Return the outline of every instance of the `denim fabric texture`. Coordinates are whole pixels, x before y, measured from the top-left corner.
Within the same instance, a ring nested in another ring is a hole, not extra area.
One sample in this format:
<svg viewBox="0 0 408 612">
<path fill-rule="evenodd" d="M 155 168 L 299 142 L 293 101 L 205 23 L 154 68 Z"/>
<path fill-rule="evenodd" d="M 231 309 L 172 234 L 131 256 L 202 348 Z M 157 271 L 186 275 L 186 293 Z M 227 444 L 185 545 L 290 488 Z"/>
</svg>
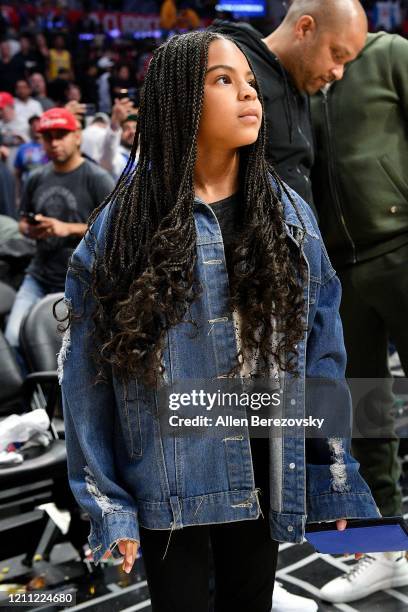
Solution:
<svg viewBox="0 0 408 612">
<path fill-rule="evenodd" d="M 64 340 L 60 365 L 70 485 L 79 505 L 89 514 L 91 525 L 89 540 L 96 564 L 108 549 L 118 556 L 115 545 L 119 539 L 139 539 L 139 527 L 173 531 L 187 526 L 257 519 L 260 513 L 258 492 L 255 488 L 249 436 L 244 427 L 241 436 L 229 435 L 225 428 L 210 436 L 163 436 L 157 416 L 156 393 L 133 380 L 125 388 L 113 375 L 109 382 L 94 384 L 96 372 L 89 355 L 92 332 L 91 313 L 94 305 L 88 289 L 94 256 L 104 248 L 107 220 L 111 208 L 107 206 L 93 225 L 94 249 L 89 247 L 90 235 L 83 239 L 73 254 L 73 261 L 84 269 L 81 274 L 68 270 L 66 285 L 66 299 L 75 316 Z M 368 487 L 359 474 L 358 464 L 350 455 L 349 439 L 327 440 L 327 460 L 308 462 L 304 437 L 291 435 L 289 430 L 280 438 L 270 438 L 270 502 L 269 521 L 271 538 L 281 542 L 302 542 L 306 522 L 331 521 L 341 518 L 377 517 L 379 513 Z M 190 323 L 181 323 L 169 331 L 163 359 L 168 383 L 183 379 L 215 379 L 231 369 L 237 352 L 237 341 L 232 317 L 228 309 L 229 286 L 222 237 L 217 219 L 210 206 L 197 199 L 194 211 L 197 235 L 197 254 L 196 273 L 204 292 L 192 306 L 191 316 L 199 324 L 192 335 Z M 305 378 L 343 379 L 346 357 L 339 311 L 341 286 L 329 260 L 312 212 L 308 206 L 296 193 L 289 190 L 299 209 L 306 232 L 290 199 L 282 194 L 287 233 L 295 249 L 301 248 L 309 274 L 304 289 L 308 329 L 299 345 L 299 378 L 285 373 L 283 408 L 286 417 L 303 417 L 305 410 Z"/>
</svg>

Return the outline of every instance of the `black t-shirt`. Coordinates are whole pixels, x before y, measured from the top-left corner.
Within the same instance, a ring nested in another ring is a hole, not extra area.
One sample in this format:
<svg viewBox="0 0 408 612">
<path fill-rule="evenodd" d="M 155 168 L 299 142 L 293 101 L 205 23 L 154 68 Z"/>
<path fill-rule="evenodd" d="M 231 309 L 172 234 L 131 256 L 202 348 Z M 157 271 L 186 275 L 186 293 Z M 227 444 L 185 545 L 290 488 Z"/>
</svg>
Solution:
<svg viewBox="0 0 408 612">
<path fill-rule="evenodd" d="M 55 218 L 61 221 L 72 223 L 86 223 L 90 214 L 105 198 L 113 190 L 114 181 L 107 172 L 92 162 L 85 160 L 80 166 L 71 172 L 65 173 L 59 173 L 55 171 L 52 162 L 36 170 L 29 176 L 23 196 L 21 210 Z M 70 236 L 65 238 L 53 237 L 37 241 L 37 252 L 26 271 L 43 284 L 57 290 L 63 290 L 69 257 L 81 239 L 77 236 Z"/>
<path fill-rule="evenodd" d="M 212 203 L 211 206 L 218 219 L 223 239 L 224 246 L 230 246 L 240 228 L 240 217 L 239 213 L 240 205 L 240 196 L 238 192 L 222 200 Z"/>
</svg>

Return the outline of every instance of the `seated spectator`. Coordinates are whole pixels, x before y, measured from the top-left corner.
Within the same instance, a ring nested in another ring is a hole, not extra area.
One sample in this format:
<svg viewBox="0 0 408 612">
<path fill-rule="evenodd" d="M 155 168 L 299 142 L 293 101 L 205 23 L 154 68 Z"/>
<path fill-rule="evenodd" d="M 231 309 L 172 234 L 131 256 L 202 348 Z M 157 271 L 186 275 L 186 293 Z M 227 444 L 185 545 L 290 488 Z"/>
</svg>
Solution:
<svg viewBox="0 0 408 612">
<path fill-rule="evenodd" d="M 29 118 L 35 115 L 41 115 L 43 111 L 40 102 L 31 97 L 32 90 L 27 80 L 21 79 L 16 82 L 15 92 L 16 96 L 15 103 L 15 109 L 17 117 L 23 122 L 24 120 L 28 126 Z"/>
<path fill-rule="evenodd" d="M 21 322 L 30 307 L 47 294 L 64 290 L 65 278 L 69 257 L 87 229 L 87 220 L 92 210 L 102 202 L 113 189 L 114 183 L 108 173 L 93 163 L 84 159 L 80 153 L 81 133 L 77 119 L 65 108 L 52 108 L 41 116 L 39 129 L 44 139 L 44 148 L 51 162 L 31 173 L 26 184 L 21 204 L 22 218 L 19 224 L 21 233 L 37 241 L 37 251 L 26 272 L 8 320 L 5 335 L 11 346 L 17 348 Z"/>
<path fill-rule="evenodd" d="M 116 100 L 112 110 L 111 123 L 106 132 L 103 144 L 102 154 L 100 162 L 102 166 L 111 173 L 115 180 L 119 178 L 123 171 L 128 161 L 136 132 L 137 122 L 137 111 L 133 106 L 133 102 L 126 98 Z"/>
<path fill-rule="evenodd" d="M 12 170 L 14 167 L 14 162 L 17 150 L 20 145 L 29 140 L 29 134 L 28 123 L 17 117 L 15 109 L 15 101 L 12 95 L 7 92 L 0 92 L 0 143 L 3 148 L 2 157 L 7 159 L 8 166 Z"/>
<path fill-rule="evenodd" d="M 30 131 L 30 141 L 22 145 L 18 148 L 14 163 L 16 179 L 17 200 L 19 200 L 21 192 L 30 172 L 36 168 L 45 165 L 49 160 L 44 149 L 41 135 L 39 131 L 40 117 L 35 115 L 29 119 Z"/>
<path fill-rule="evenodd" d="M 61 69 L 68 71 L 70 80 L 73 78 L 73 69 L 71 53 L 65 48 L 65 39 L 63 35 L 59 34 L 55 36 L 53 47 L 49 50 L 49 54 L 48 77 L 50 81 L 56 79 L 59 75 Z"/>
<path fill-rule="evenodd" d="M 110 117 L 106 114 L 99 111 L 93 118 L 88 126 L 82 131 L 82 141 L 81 150 L 83 154 L 97 163 L 100 163 L 103 152 L 103 148 L 106 131 L 110 124 Z"/>
<path fill-rule="evenodd" d="M 12 55 L 10 40 L 0 42 L 0 85 L 2 90 L 10 93 L 14 93 L 16 82 L 20 79 L 25 78 L 25 69 L 24 62 L 15 57 L 19 54 Z"/>
<path fill-rule="evenodd" d="M 44 75 L 38 72 L 35 72 L 29 76 L 29 83 L 31 87 L 32 91 L 33 98 L 38 101 L 41 105 L 43 111 L 48 110 L 56 105 L 47 95 L 47 87 Z"/>
</svg>

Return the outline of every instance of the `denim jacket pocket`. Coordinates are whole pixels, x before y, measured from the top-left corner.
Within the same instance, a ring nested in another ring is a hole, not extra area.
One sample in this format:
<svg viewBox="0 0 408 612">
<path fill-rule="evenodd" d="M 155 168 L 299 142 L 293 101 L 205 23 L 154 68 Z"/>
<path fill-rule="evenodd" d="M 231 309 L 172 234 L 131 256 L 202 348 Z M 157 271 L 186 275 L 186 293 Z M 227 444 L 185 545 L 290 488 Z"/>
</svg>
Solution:
<svg viewBox="0 0 408 612">
<path fill-rule="evenodd" d="M 113 383 L 117 406 L 119 414 L 119 418 L 125 441 L 126 447 L 131 458 L 142 457 L 142 439 L 138 384 L 135 380 L 131 380 L 126 384 L 114 378 Z"/>
</svg>

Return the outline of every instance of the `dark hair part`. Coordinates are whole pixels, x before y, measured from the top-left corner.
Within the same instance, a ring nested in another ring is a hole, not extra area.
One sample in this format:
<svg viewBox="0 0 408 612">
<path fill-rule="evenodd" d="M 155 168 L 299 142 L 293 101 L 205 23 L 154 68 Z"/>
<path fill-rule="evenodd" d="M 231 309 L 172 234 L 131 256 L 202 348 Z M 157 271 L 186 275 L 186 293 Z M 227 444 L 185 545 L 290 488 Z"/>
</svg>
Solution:
<svg viewBox="0 0 408 612">
<path fill-rule="evenodd" d="M 193 32 L 173 37 L 154 52 L 146 77 L 142 95 L 136 134 L 129 161 L 113 193 L 91 216 L 91 225 L 106 205 L 111 201 L 104 252 L 95 259 L 91 288 L 96 305 L 93 317 L 98 350 L 95 355 L 101 373 L 104 365 L 109 364 L 125 379 L 137 377 L 148 386 L 157 386 L 163 373 L 162 354 L 167 330 L 184 320 L 192 303 L 200 293 L 194 274 L 196 259 L 196 234 L 193 211 L 195 193 L 193 180 L 209 45 L 221 36 L 208 32 Z M 291 249 L 285 228 L 281 197 L 286 188 L 264 159 L 265 128 L 264 121 L 258 139 L 254 144 L 241 150 L 240 171 L 243 200 L 243 229 L 233 248 L 231 271 L 231 309 L 236 309 L 242 317 L 241 350 L 229 375 L 237 374 L 241 364 L 256 350 L 266 370 L 272 359 L 281 369 L 295 370 L 297 344 L 304 334 L 303 268 L 299 249 Z M 139 158 L 135 168 L 135 154 L 140 145 Z M 272 188 L 271 173 L 277 186 Z M 273 333 L 277 341 L 271 344 Z"/>
</svg>

